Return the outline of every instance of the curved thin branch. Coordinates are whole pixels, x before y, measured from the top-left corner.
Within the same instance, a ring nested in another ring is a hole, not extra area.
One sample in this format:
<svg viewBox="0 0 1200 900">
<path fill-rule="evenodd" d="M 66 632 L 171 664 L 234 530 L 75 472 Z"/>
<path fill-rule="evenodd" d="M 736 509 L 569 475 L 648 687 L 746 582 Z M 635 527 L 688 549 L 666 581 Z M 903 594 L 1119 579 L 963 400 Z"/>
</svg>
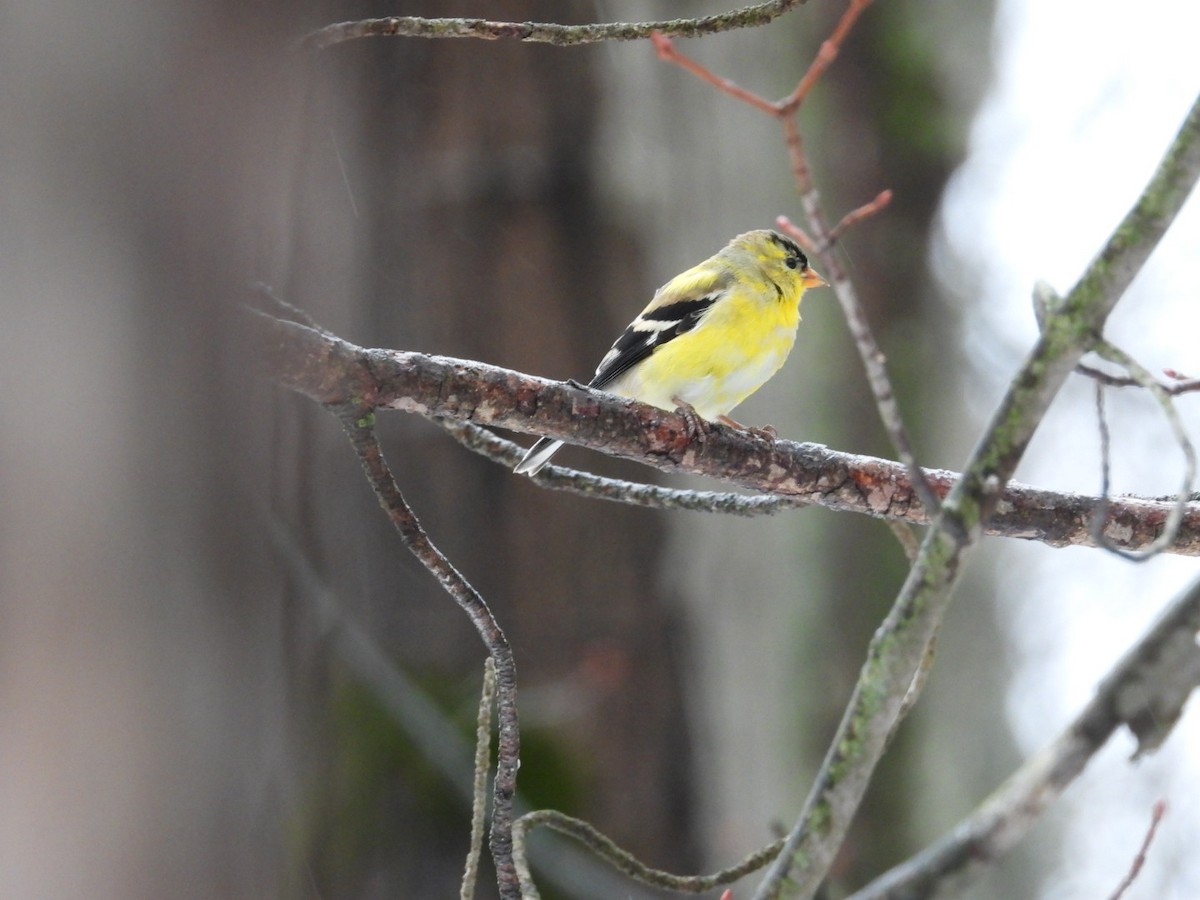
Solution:
<svg viewBox="0 0 1200 900">
<path fill-rule="evenodd" d="M 780 855 L 757 890 L 755 900 L 775 897 L 788 876 L 798 896 L 811 897 L 826 875 L 906 703 L 905 698 L 937 632 L 968 553 L 995 512 L 1007 484 L 1055 395 L 1085 353 L 1097 344 L 1109 314 L 1159 242 L 1200 176 L 1200 101 L 1197 97 L 1181 128 L 1144 191 L 1061 305 L 1048 313 L 1042 335 L 1008 389 L 957 485 L 950 492 L 890 613 L 876 633 L 846 712 L 812 789 Z"/>
<path fill-rule="evenodd" d="M 520 890 L 512 853 L 512 822 L 517 770 L 519 765 L 519 731 L 517 718 L 515 661 L 508 641 L 484 600 L 431 541 L 402 495 L 384 458 L 374 430 L 374 414 L 369 407 L 347 404 L 335 409 L 359 457 L 365 473 L 381 505 L 407 547 L 469 616 L 495 663 L 499 736 L 489 845 L 493 856 L 500 895 L 507 900 L 521 900 Z"/>
<path fill-rule="evenodd" d="M 486 818 L 486 792 L 490 763 L 492 713 L 495 700 L 496 672 L 494 657 L 488 655 L 484 661 L 483 682 L 476 720 L 476 744 L 472 790 L 472 808 L 470 842 L 460 892 L 460 900 L 474 900 Z"/>
<path fill-rule="evenodd" d="M 725 492 L 674 489 L 656 485 L 609 478 L 550 464 L 531 477 L 539 486 L 585 497 L 650 508 L 720 513 L 749 517 L 774 514 L 780 511 L 812 505 L 809 501 L 797 497 L 753 495 Z M 466 448 L 511 470 L 524 456 L 525 448 L 471 423 L 438 417 L 434 419 L 446 432 Z"/>
<path fill-rule="evenodd" d="M 1139 363 L 1119 348 L 1102 339 L 1094 349 L 1104 359 L 1123 366 L 1135 382 L 1148 390 L 1161 407 L 1184 457 L 1185 464 L 1181 487 L 1159 537 L 1144 549 L 1133 551 L 1112 545 L 1104 533 L 1108 503 L 1109 461 L 1108 457 L 1109 435 L 1103 412 L 1103 386 L 1097 381 L 1097 405 L 1100 418 L 1103 475 L 1102 502 L 1093 519 L 1093 531 L 1099 545 L 1106 550 L 1131 561 L 1142 562 L 1150 559 L 1172 543 L 1187 508 L 1196 474 L 1196 452 L 1179 415 L 1171 394 Z"/>
<path fill-rule="evenodd" d="M 608 23 L 573 25 L 526 22 L 500 22 L 474 18 L 425 18 L 409 16 L 395 16 L 331 24 L 308 34 L 303 41 L 304 46 L 318 50 L 350 40 L 369 37 L 390 37 L 506 39 L 566 46 L 607 41 L 628 41 L 648 38 L 655 31 L 680 37 L 690 38 L 767 24 L 807 0 L 771 0 L 720 14 L 697 18 L 638 23 Z"/>
<path fill-rule="evenodd" d="M 700 893 L 734 882 L 766 865 L 778 852 L 782 844 L 782 838 L 751 854 L 733 866 L 710 875 L 682 876 L 651 868 L 623 849 L 589 823 L 554 810 L 540 810 L 522 815 L 514 825 L 515 854 L 524 900 L 537 900 L 540 896 L 525 863 L 525 840 L 527 832 L 538 826 L 545 826 L 573 838 L 616 869 L 631 878 L 644 884 L 680 893 Z"/>
</svg>

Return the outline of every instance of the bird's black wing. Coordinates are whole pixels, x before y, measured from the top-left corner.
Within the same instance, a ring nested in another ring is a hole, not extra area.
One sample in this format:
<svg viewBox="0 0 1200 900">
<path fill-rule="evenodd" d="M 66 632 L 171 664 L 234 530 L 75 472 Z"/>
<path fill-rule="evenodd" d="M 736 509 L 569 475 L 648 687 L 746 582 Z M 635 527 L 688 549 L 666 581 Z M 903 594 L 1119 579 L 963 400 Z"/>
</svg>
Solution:
<svg viewBox="0 0 1200 900">
<path fill-rule="evenodd" d="M 675 301 L 656 307 L 652 305 L 630 324 L 601 361 L 589 386 L 603 388 L 668 342 L 693 329 L 715 302 L 720 292 L 716 291 L 700 297 Z"/>
</svg>

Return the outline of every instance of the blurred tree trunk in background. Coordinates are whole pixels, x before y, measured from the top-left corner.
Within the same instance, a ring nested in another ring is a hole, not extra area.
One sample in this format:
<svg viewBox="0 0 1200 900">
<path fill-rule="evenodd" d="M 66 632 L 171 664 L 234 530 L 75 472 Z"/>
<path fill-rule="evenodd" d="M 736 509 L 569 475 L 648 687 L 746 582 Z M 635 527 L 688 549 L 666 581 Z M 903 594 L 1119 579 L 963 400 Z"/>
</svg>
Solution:
<svg viewBox="0 0 1200 900">
<path fill-rule="evenodd" d="M 6 372 L 0 399 L 0 622 L 0 707 L 0 862 L 5 896 L 75 898 L 280 896 L 285 821 L 294 811 L 285 745 L 277 623 L 281 573 L 264 528 L 272 449 L 268 423 L 280 394 L 254 374 L 239 338 L 264 236 L 262 224 L 281 212 L 278 162 L 295 113 L 281 89 L 286 72 L 274 16 L 296 13 L 291 4 L 137 4 L 117 1 L 65 29 L 61 8 L 35 3 L 8 5 L 0 41 L 1 215 L 0 340 Z"/>
</svg>

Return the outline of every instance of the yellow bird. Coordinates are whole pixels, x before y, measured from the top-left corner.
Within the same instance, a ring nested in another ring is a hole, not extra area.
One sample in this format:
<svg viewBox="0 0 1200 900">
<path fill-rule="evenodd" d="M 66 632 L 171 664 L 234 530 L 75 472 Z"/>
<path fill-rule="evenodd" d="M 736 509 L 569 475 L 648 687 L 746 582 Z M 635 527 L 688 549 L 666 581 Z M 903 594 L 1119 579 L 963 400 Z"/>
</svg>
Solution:
<svg viewBox="0 0 1200 900">
<path fill-rule="evenodd" d="M 658 290 L 647 307 L 632 321 L 601 361 L 588 386 L 669 410 L 679 409 L 692 421 L 696 416 L 745 429 L 727 414 L 770 379 L 781 367 L 793 347 L 800 317 L 799 304 L 806 289 L 827 284 L 808 264 L 806 256 L 792 240 L 772 230 L 756 230 L 739 235 L 712 257 L 672 279 Z M 535 475 L 561 446 L 563 441 L 542 437 L 528 451 L 514 472 Z"/>
</svg>

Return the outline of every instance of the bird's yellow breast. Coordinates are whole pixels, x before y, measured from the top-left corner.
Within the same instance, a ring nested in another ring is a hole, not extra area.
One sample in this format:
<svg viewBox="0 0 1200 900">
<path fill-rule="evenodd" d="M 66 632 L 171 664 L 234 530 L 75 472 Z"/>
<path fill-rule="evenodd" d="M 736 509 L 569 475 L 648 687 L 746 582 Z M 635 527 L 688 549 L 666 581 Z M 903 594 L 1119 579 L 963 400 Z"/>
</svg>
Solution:
<svg viewBox="0 0 1200 900">
<path fill-rule="evenodd" d="M 782 366 L 794 344 L 799 320 L 799 296 L 780 295 L 773 285 L 755 281 L 732 284 L 726 297 L 714 305 L 696 328 L 658 349 L 654 354 L 612 383 L 607 390 L 663 408 L 674 409 L 681 400 L 692 405 L 701 417 L 711 419 L 725 415 L 765 383 Z"/>
</svg>

